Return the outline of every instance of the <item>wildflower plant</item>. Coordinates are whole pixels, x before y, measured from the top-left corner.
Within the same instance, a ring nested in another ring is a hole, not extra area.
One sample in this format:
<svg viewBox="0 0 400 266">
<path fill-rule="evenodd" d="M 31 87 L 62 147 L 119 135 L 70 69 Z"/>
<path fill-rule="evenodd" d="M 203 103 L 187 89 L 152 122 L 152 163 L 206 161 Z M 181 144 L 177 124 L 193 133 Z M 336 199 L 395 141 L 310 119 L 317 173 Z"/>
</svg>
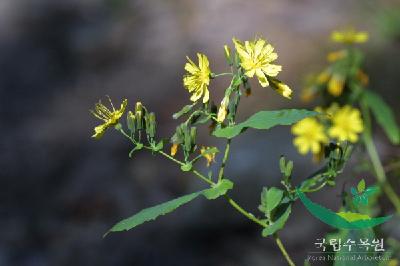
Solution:
<svg viewBox="0 0 400 266">
<path fill-rule="evenodd" d="M 400 198 L 388 180 L 387 174 L 376 148 L 372 135 L 372 127 L 374 122 L 380 125 L 390 141 L 394 145 L 400 144 L 400 129 L 396 122 L 394 114 L 389 106 L 378 93 L 368 89 L 369 78 L 363 69 L 364 54 L 355 46 L 366 42 L 369 37 L 367 32 L 358 32 L 353 29 L 342 31 L 334 31 L 331 35 L 331 40 L 340 44 L 341 49 L 327 54 L 328 64 L 323 71 L 309 80 L 301 95 L 302 101 L 309 102 L 318 98 L 322 104 L 314 109 L 325 115 L 312 118 L 307 118 L 292 125 L 292 132 L 295 136 L 293 143 L 301 154 L 305 154 L 310 150 L 318 160 L 320 149 L 316 148 L 317 142 L 323 147 L 329 141 L 344 151 L 351 153 L 354 148 L 358 146 L 365 150 L 369 157 L 362 170 L 368 170 L 376 179 L 376 184 L 368 188 L 363 178 L 356 187 L 351 187 L 350 192 L 345 192 L 344 188 L 341 196 L 343 205 L 338 215 L 349 220 L 360 220 L 367 221 L 370 214 L 379 211 L 377 200 L 379 196 L 385 196 L 392 204 L 398 216 L 400 212 Z M 344 239 L 350 235 L 354 238 L 372 238 L 378 233 L 370 228 L 369 230 L 353 231 L 339 230 L 328 235 L 328 239 L 334 237 Z M 397 253 L 392 250 L 398 250 L 400 242 L 389 238 L 390 245 L 397 248 L 392 248 L 390 252 L 384 253 L 390 257 Z M 316 145 L 314 149 L 309 148 L 311 144 Z M 309 127 L 314 133 L 308 133 Z M 335 255 L 343 255 L 338 251 Z M 308 122 L 313 118 L 313 123 Z M 387 265 L 383 261 L 381 265 Z M 400 256 L 399 251 L 396 256 Z"/>
<path fill-rule="evenodd" d="M 351 106 L 361 98 L 365 99 L 362 85 L 366 78 L 359 80 L 360 54 L 351 48 L 346 49 L 346 55 L 333 61 L 342 67 L 332 67 L 326 72 L 325 83 L 317 82 L 316 87 L 308 91 L 310 98 L 318 94 L 326 95 L 330 99 L 338 99 L 339 106 L 328 109 L 324 107 L 313 111 L 302 109 L 262 110 L 257 112 L 244 121 L 237 121 L 236 116 L 243 95 L 251 96 L 250 78 L 257 78 L 261 88 L 269 87 L 286 99 L 291 99 L 292 93 L 290 87 L 277 78 L 283 67 L 275 63 L 278 57 L 273 46 L 261 37 L 251 41 L 243 41 L 233 38 L 233 49 L 226 44 L 223 49 L 227 64 L 228 72 L 214 73 L 214 68 L 205 54 L 198 53 L 196 62 L 187 57 L 188 62 L 184 65 L 183 86 L 190 94 L 190 102 L 173 115 L 173 119 L 182 121 L 177 125 L 175 132 L 167 140 L 158 136 L 156 115 L 138 101 L 132 109 L 127 107 L 127 100 L 123 101 L 120 109 L 109 110 L 99 103 L 95 107 L 94 115 L 104 121 L 103 125 L 96 127 L 94 137 L 98 139 L 103 136 L 104 132 L 113 127 L 132 144 L 128 157 L 133 157 L 136 152 L 148 151 L 167 158 L 179 167 L 182 172 L 189 173 L 202 180 L 208 186 L 197 191 L 143 210 L 115 224 L 107 233 L 129 230 L 171 212 L 197 198 L 202 197 L 212 200 L 222 197 L 239 213 L 260 227 L 262 236 L 272 237 L 289 265 L 295 265 L 279 237 L 279 232 L 290 217 L 292 206 L 299 198 L 300 193 L 309 193 L 318 191 L 326 185 L 334 186 L 336 177 L 341 173 L 352 152 L 352 143 L 359 141 L 359 135 L 371 129 L 367 121 L 362 121 L 359 111 Z M 265 187 L 261 189 L 259 208 L 260 214 L 253 214 L 241 207 L 228 193 L 233 189 L 238 189 L 225 171 L 229 158 L 232 140 L 249 129 L 267 130 L 277 126 L 287 126 L 293 125 L 292 131 L 296 136 L 294 143 L 301 153 L 305 154 L 310 151 L 324 161 L 324 166 L 318 171 L 305 178 L 295 178 L 302 181 L 298 186 L 292 183 L 293 162 L 282 156 L 278 159 L 281 176 L 281 187 Z M 205 143 L 198 143 L 197 132 L 207 125 L 211 136 L 225 140 L 226 144 L 222 153 L 217 147 L 210 147 Z M 200 159 L 208 166 L 217 163 L 221 166 L 215 173 L 204 174 L 197 170 Z M 212 81 L 222 76 L 232 77 L 226 88 L 217 88 Z M 224 92 L 218 107 L 210 99 L 218 89 Z M 326 90 L 326 84 L 332 78 L 336 78 L 334 94 Z M 374 108 L 368 101 L 362 100 L 366 108 Z M 355 89 L 348 88 L 347 81 L 351 81 Z M 343 42 L 348 43 L 351 38 L 346 35 Z M 351 61 L 338 64 L 339 60 L 351 60 Z M 121 116 L 126 112 L 126 122 Z M 390 111 L 385 107 L 386 113 L 390 115 Z M 363 38 L 355 38 L 358 42 Z"/>
<path fill-rule="evenodd" d="M 344 148 L 352 147 L 359 143 L 364 146 L 370 158 L 372 167 L 371 171 L 376 177 L 379 185 L 400 214 L 400 199 L 388 181 L 381 161 L 372 138 L 372 115 L 385 132 L 392 144 L 396 145 L 400 144 L 400 129 L 396 122 L 393 112 L 380 95 L 368 89 L 369 78 L 362 68 L 364 55 L 355 45 L 368 41 L 368 32 L 358 32 L 353 29 L 348 29 L 343 31 L 334 31 L 331 35 L 331 40 L 344 46 L 339 51 L 330 52 L 327 56 L 328 66 L 308 84 L 302 92 L 302 99 L 307 102 L 317 97 L 321 98 L 322 106 L 317 106 L 315 110 L 326 114 L 314 128 L 323 125 L 325 129 L 325 136 L 330 138 Z M 306 143 L 300 146 L 298 132 L 304 121 L 300 121 L 292 127 L 292 132 L 296 137 L 293 142 L 298 148 L 300 153 L 304 153 Z M 309 142 L 317 142 L 321 137 L 314 137 Z"/>
</svg>

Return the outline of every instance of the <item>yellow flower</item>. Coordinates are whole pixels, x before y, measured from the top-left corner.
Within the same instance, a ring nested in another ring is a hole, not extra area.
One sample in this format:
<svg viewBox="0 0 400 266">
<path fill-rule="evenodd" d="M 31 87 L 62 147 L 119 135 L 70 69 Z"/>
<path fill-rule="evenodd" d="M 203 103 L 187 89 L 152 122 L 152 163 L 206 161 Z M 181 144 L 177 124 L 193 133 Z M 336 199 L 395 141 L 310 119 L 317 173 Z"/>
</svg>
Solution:
<svg viewBox="0 0 400 266">
<path fill-rule="evenodd" d="M 173 143 L 173 146 L 172 144 L 170 152 L 171 156 L 175 156 L 178 150 L 179 145 L 175 143 Z"/>
<path fill-rule="evenodd" d="M 203 54 L 197 53 L 199 63 L 198 67 L 188 56 L 187 59 L 189 62 L 185 64 L 185 69 L 188 73 L 183 78 L 184 87 L 191 93 L 193 93 L 190 99 L 191 101 L 195 102 L 203 96 L 203 103 L 209 102 L 209 92 L 208 88 L 210 81 L 211 69 L 210 71 L 208 58 Z"/>
<path fill-rule="evenodd" d="M 222 123 L 225 119 L 227 114 L 227 110 L 229 102 L 229 97 L 227 96 L 225 96 L 221 102 L 221 104 L 218 111 L 217 117 L 217 121 L 218 123 Z"/>
<path fill-rule="evenodd" d="M 335 42 L 342 43 L 352 44 L 353 43 L 363 43 L 367 41 L 368 41 L 369 36 L 367 32 L 363 31 L 359 32 L 357 32 L 352 28 L 342 31 L 333 31 L 331 35 L 331 40 Z"/>
<path fill-rule="evenodd" d="M 291 130 L 293 134 L 297 136 L 294 140 L 293 143 L 301 154 L 307 154 L 310 150 L 314 154 L 318 154 L 321 150 L 321 146 L 328 141 L 328 139 L 324 132 L 324 126 L 318 122 L 316 118 L 306 118 L 293 125 Z"/>
<path fill-rule="evenodd" d="M 270 64 L 279 57 L 274 51 L 273 45 L 267 44 L 265 40 L 259 39 L 252 41 L 245 41 L 244 45 L 241 41 L 234 38 L 233 40 L 237 52 L 241 61 L 241 66 L 245 71 L 245 75 L 251 78 L 256 75 L 262 87 L 267 87 L 269 83 L 266 76 L 274 77 L 283 69 L 280 65 Z"/>
<path fill-rule="evenodd" d="M 110 98 L 108 98 L 112 108 L 112 110 L 109 109 L 101 103 L 101 101 L 95 104 L 95 110 L 90 110 L 93 115 L 97 118 L 103 121 L 104 121 L 104 123 L 100 125 L 95 127 L 95 134 L 91 136 L 97 139 L 101 138 L 106 130 L 110 127 L 115 125 L 119 122 L 118 121 L 123 114 L 126 108 L 127 104 L 127 99 L 124 100 L 121 105 L 120 109 L 115 109 L 112 103 Z"/>
<path fill-rule="evenodd" d="M 203 146 L 200 151 L 201 155 L 207 160 L 207 166 L 208 168 L 211 164 L 211 163 L 215 162 L 216 152 L 213 152 L 207 151 L 212 148 L 210 147 L 205 147 Z"/>
<path fill-rule="evenodd" d="M 358 139 L 358 134 L 362 132 L 364 128 L 362 119 L 361 114 L 359 110 L 348 105 L 340 108 L 333 113 L 332 118 L 332 126 L 329 130 L 329 135 L 334 138 L 338 139 L 340 141 L 349 141 L 355 143 Z"/>
<path fill-rule="evenodd" d="M 345 81 L 343 76 L 339 74 L 333 74 L 333 75 L 329 81 L 328 86 L 328 92 L 332 95 L 336 97 L 340 96 L 342 94 L 344 87 L 344 81 Z"/>
<path fill-rule="evenodd" d="M 276 91 L 284 97 L 290 99 L 291 99 L 292 90 L 289 87 L 289 86 L 276 79 L 272 78 L 269 78 L 269 80 L 271 83 L 272 88 L 276 89 L 274 90 Z"/>
</svg>

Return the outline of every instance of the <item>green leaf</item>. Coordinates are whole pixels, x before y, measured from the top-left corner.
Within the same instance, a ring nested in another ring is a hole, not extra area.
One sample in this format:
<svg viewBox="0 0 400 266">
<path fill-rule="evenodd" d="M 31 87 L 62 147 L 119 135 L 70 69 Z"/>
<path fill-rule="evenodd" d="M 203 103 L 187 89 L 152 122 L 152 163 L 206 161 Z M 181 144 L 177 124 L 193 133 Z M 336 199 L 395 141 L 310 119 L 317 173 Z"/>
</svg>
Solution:
<svg viewBox="0 0 400 266">
<path fill-rule="evenodd" d="M 224 179 L 218 183 L 211 189 L 205 190 L 203 193 L 204 196 L 208 199 L 215 199 L 222 195 L 226 194 L 227 191 L 233 188 L 233 182 L 227 179 Z"/>
<path fill-rule="evenodd" d="M 304 205 L 311 214 L 323 222 L 333 227 L 341 229 L 357 229 L 357 230 L 366 228 L 370 228 L 381 224 L 387 221 L 392 218 L 392 215 L 381 217 L 373 218 L 366 220 L 361 219 L 356 221 L 350 222 L 338 214 L 320 205 L 313 202 L 302 192 L 298 189 L 296 189 L 297 194 L 299 198 Z"/>
<path fill-rule="evenodd" d="M 189 162 L 181 166 L 181 170 L 184 172 L 187 172 L 191 170 L 193 166 L 192 163 Z"/>
<path fill-rule="evenodd" d="M 261 203 L 258 208 L 261 212 L 263 212 L 267 217 L 267 195 L 268 189 L 267 187 L 263 187 L 261 194 Z"/>
<path fill-rule="evenodd" d="M 156 152 L 162 150 L 163 148 L 163 142 L 162 140 L 155 145 L 153 144 L 152 148 L 154 149 L 152 150 Z"/>
<path fill-rule="evenodd" d="M 363 179 L 358 183 L 357 187 L 358 193 L 362 193 L 365 189 L 365 180 Z"/>
<path fill-rule="evenodd" d="M 142 210 L 136 214 L 115 224 L 104 236 L 105 236 L 111 232 L 126 231 L 131 229 L 146 222 L 154 220 L 160 216 L 167 214 L 173 211 L 179 207 L 191 201 L 201 195 L 202 195 L 208 199 L 215 199 L 223 195 L 230 189 L 233 187 L 233 183 L 226 179 L 224 179 L 213 187 L 177 198 L 155 206 L 148 208 Z"/>
<path fill-rule="evenodd" d="M 277 207 L 281 201 L 283 196 L 283 191 L 277 188 L 273 187 L 272 187 L 267 191 L 266 196 L 266 211 L 269 213 Z"/>
<path fill-rule="evenodd" d="M 120 231 L 129 230 L 145 222 L 149 221 L 154 220 L 159 216 L 164 215 L 171 212 L 177 208 L 189 202 L 201 194 L 197 192 L 187 195 L 183 196 L 167 202 L 142 210 L 138 213 L 128 218 L 121 221 L 113 226 L 104 236 L 111 232 L 115 232 Z"/>
<path fill-rule="evenodd" d="M 394 114 L 392 110 L 384 101 L 379 95 L 373 92 L 366 90 L 363 95 L 363 103 L 367 105 L 371 110 L 378 123 L 384 130 L 386 134 L 390 140 L 393 144 L 400 144 L 400 130 L 396 122 Z"/>
<path fill-rule="evenodd" d="M 238 135 L 244 131 L 248 128 L 261 129 L 268 129 L 280 125 L 290 125 L 299 121 L 307 117 L 318 115 L 320 113 L 316 112 L 302 109 L 283 109 L 285 110 L 273 111 L 261 111 L 253 115 L 248 119 L 244 122 L 240 123 L 236 125 L 223 128 L 216 129 L 213 133 L 214 136 L 224 138 L 232 138 Z"/>
<path fill-rule="evenodd" d="M 134 149 L 132 149 L 129 153 L 129 157 L 132 157 L 133 152 L 141 150 L 144 146 L 142 143 L 137 143 Z"/>
<path fill-rule="evenodd" d="M 199 115 L 201 116 L 197 116 L 199 117 L 195 119 L 192 119 L 192 124 L 194 125 L 198 125 L 207 123 L 211 118 L 211 116 L 209 115 Z"/>
<path fill-rule="evenodd" d="M 273 234 L 284 227 L 285 224 L 288 219 L 291 212 L 291 205 L 289 205 L 286 209 L 286 210 L 277 220 L 267 227 L 263 229 L 262 234 L 263 237 L 265 237 L 269 236 Z"/>
<path fill-rule="evenodd" d="M 187 105 L 182 108 L 179 112 L 173 114 L 173 119 L 177 119 L 183 115 L 189 112 L 190 110 L 191 112 L 191 110 L 195 104 L 190 104 L 192 105 Z"/>
</svg>

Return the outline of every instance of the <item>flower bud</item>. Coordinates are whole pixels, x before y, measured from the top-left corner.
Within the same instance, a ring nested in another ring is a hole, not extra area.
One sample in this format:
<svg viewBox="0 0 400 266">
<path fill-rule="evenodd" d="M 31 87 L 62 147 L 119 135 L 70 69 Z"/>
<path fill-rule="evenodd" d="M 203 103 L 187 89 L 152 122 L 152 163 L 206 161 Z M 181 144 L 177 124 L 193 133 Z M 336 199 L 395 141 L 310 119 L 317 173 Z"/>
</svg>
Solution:
<svg viewBox="0 0 400 266">
<path fill-rule="evenodd" d="M 280 94 L 284 97 L 290 99 L 291 99 L 292 90 L 289 87 L 289 86 L 276 79 L 272 79 L 272 77 L 269 81 L 271 82 L 271 87 L 277 91 Z"/>
<path fill-rule="evenodd" d="M 175 156 L 178 150 L 179 145 L 175 143 L 173 143 L 171 147 L 170 154 L 171 156 Z"/>
<path fill-rule="evenodd" d="M 141 103 L 142 102 L 137 102 L 135 107 L 136 125 L 137 129 L 139 130 L 143 129 L 143 125 L 144 113 L 143 107 Z"/>
<path fill-rule="evenodd" d="M 227 110 L 229 102 L 229 96 L 225 96 L 221 102 L 221 104 L 218 111 L 217 117 L 217 121 L 218 123 L 222 123 L 225 119 L 227 114 Z"/>
<path fill-rule="evenodd" d="M 141 111 L 137 111 L 136 114 L 136 126 L 138 130 L 144 129 L 143 128 L 143 112 Z"/>
<path fill-rule="evenodd" d="M 328 92 L 332 95 L 336 97 L 340 96 L 342 94 L 344 87 L 344 78 L 342 75 L 338 74 L 334 74 L 330 80 L 329 79 L 328 88 Z"/>
<path fill-rule="evenodd" d="M 132 134 L 133 133 L 135 132 L 135 127 L 136 127 L 135 125 L 136 119 L 134 114 L 130 111 L 127 113 L 127 126 L 129 130 L 130 130 Z"/>
<path fill-rule="evenodd" d="M 142 111 L 143 110 L 143 106 L 141 102 L 137 102 L 135 106 L 135 112 Z"/>
<path fill-rule="evenodd" d="M 182 124 L 182 129 L 184 136 L 184 150 L 188 153 L 190 153 L 192 148 L 191 134 L 190 130 L 191 131 L 187 126 L 186 124 Z"/>
<path fill-rule="evenodd" d="M 229 65 L 232 65 L 231 50 L 229 46 L 228 45 L 224 45 L 224 53 L 227 61 Z"/>
<path fill-rule="evenodd" d="M 191 127 L 190 135 L 191 141 L 191 148 L 193 148 L 195 146 L 196 142 L 197 128 L 195 127 Z"/>
<path fill-rule="evenodd" d="M 151 139 L 154 138 L 156 130 L 156 126 L 155 115 L 152 111 L 151 113 L 145 115 L 146 131 L 147 134 Z"/>
</svg>

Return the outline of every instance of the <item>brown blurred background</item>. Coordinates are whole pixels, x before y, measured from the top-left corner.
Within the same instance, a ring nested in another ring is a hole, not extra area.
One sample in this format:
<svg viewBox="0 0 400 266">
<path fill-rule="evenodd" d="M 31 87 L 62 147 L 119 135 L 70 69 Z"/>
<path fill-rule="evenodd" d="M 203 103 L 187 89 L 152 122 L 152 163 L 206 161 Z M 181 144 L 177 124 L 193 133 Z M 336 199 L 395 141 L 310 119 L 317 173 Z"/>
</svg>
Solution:
<svg viewBox="0 0 400 266">
<path fill-rule="evenodd" d="M 125 233 L 111 234 L 103 240 L 102 235 L 116 222 L 144 208 L 206 187 L 192 176 L 183 174 L 170 162 L 143 152 L 128 159 L 129 144 L 115 132 L 109 130 L 99 142 L 90 138 L 94 127 L 99 122 L 87 112 L 97 100 L 109 94 L 117 105 L 124 96 L 133 104 L 138 99 L 157 114 L 160 136 L 171 136 L 177 123 L 170 115 L 189 102 L 189 95 L 182 87 L 183 67 L 186 55 L 193 57 L 197 51 L 208 54 L 213 72 L 226 72 L 222 46 L 234 36 L 246 40 L 261 35 L 274 45 L 279 55 L 278 63 L 284 66 L 280 77 L 294 89 L 294 99 L 289 101 L 253 82 L 253 95 L 241 102 L 239 120 L 247 117 L 257 110 L 305 106 L 297 99 L 305 77 L 310 72 L 318 72 L 325 63 L 325 52 L 338 48 L 327 39 L 333 29 L 350 26 L 371 32 L 370 42 L 361 47 L 368 54 L 365 64 L 371 79 L 371 88 L 380 92 L 399 115 L 400 53 L 400 3 L 396 1 L 372 1 L 263 0 L 239 1 L 235 0 L 193 1 L 173 0 L 169 1 L 85 0 L 54 1 L 48 0 L 0 0 L 0 83 L 1 136 L 0 145 L 1 192 L 0 209 L 0 265 L 112 265 L 165 266 L 212 265 L 231 266 L 286 265 L 272 239 L 262 239 L 259 228 L 239 215 L 222 200 L 211 202 L 199 199 L 162 218 Z M 227 175 L 237 183 L 232 195 L 246 207 L 256 213 L 262 186 L 279 185 L 278 159 L 281 153 L 295 161 L 295 184 L 319 166 L 312 164 L 310 158 L 299 157 L 291 143 L 292 139 L 288 126 L 266 132 L 250 130 L 233 142 L 231 159 L 227 167 Z M 315 240 L 332 230 L 309 215 L 301 204 L 296 204 L 286 228 L 281 235 L 295 261 L 301 263 L 314 245 Z M 399 149 L 391 146 L 381 131 L 377 130 L 376 139 L 383 158 L 389 159 L 400 156 Z M 319 202 L 333 208 L 338 205 L 337 190 L 327 189 L 315 195 Z M 229 81 L 223 78 L 211 85 L 212 99 L 217 103 Z M 208 137 L 205 127 L 200 137 L 202 144 L 222 146 L 224 142 Z M 341 181 L 354 177 L 351 171 L 340 176 Z M 399 228 L 390 233 L 400 239 Z"/>
</svg>

